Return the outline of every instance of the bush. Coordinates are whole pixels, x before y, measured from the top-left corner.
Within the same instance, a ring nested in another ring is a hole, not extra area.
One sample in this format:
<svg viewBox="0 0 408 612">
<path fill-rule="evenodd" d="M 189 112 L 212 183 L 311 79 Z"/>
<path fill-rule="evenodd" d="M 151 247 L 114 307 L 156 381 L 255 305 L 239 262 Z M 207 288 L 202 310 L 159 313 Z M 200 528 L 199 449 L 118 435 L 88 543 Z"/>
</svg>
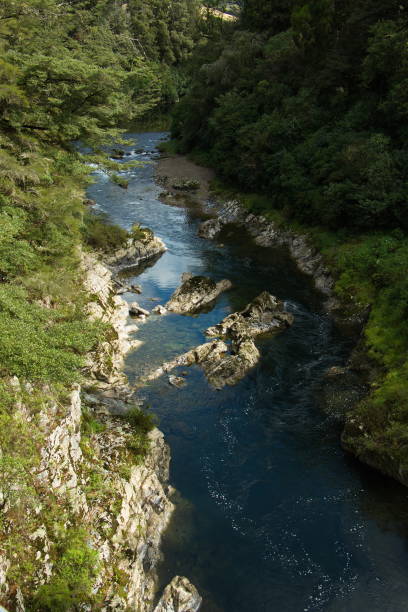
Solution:
<svg viewBox="0 0 408 612">
<path fill-rule="evenodd" d="M 40 587 L 34 597 L 32 609 L 41 612 L 64 612 L 74 609 L 80 605 L 95 603 L 92 593 L 92 587 L 99 570 L 99 559 L 97 551 L 90 548 L 87 543 L 87 536 L 85 530 L 79 529 L 68 533 L 57 551 L 58 556 L 54 568 L 54 573 L 49 583 Z"/>
<path fill-rule="evenodd" d="M 149 414 L 140 409 L 138 406 L 133 406 L 126 414 L 124 417 L 132 427 L 139 432 L 146 434 L 153 430 L 156 425 L 156 419 L 155 415 Z"/>
<path fill-rule="evenodd" d="M 131 426 L 133 430 L 132 434 L 127 441 L 127 447 L 133 456 L 133 461 L 137 463 L 141 462 L 148 452 L 150 445 L 148 434 L 156 425 L 156 419 L 154 415 L 146 413 L 137 406 L 133 406 L 124 417 Z"/>
<path fill-rule="evenodd" d="M 113 174 L 111 177 L 112 182 L 116 184 L 122 188 L 125 189 L 129 188 L 128 187 L 129 181 L 123 177 L 119 176 L 121 175 Z"/>
<path fill-rule="evenodd" d="M 105 214 L 88 212 L 84 217 L 83 234 L 85 243 L 94 249 L 108 253 L 123 247 L 130 236 L 128 232 L 119 226 L 111 223 Z"/>
<path fill-rule="evenodd" d="M 80 314 L 63 307 L 52 309 L 44 308 L 35 303 L 30 303 L 26 290 L 10 285 L 0 286 L 0 333 L 2 340 L 0 347 L 0 375 L 5 376 L 15 375 L 32 381 L 39 380 L 46 382 L 69 383 L 76 381 L 80 378 L 80 369 L 84 366 L 83 355 L 92 350 L 104 334 L 106 328 L 102 323 L 89 321 L 84 314 Z"/>
</svg>

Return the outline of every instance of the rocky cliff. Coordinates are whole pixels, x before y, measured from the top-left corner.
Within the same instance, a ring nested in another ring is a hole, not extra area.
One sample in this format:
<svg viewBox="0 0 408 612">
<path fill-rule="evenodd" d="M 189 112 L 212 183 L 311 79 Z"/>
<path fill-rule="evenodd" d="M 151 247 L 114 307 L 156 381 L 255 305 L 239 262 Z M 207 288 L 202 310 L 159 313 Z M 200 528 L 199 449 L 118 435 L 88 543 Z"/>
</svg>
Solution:
<svg viewBox="0 0 408 612">
<path fill-rule="evenodd" d="M 25 405 L 26 393 L 34 393 L 34 387 L 17 379 L 12 380 L 18 405 L 16 424 L 22 420 L 31 427 L 38 450 L 38 462 L 30 468 L 30 478 L 36 493 L 36 505 L 33 511 L 27 508 L 27 517 L 14 517 L 14 529 L 25 529 L 26 545 L 24 551 L 0 549 L 0 601 L 11 610 L 50 609 L 47 598 L 51 589 L 58 590 L 67 560 L 64 556 L 62 543 L 73 533 L 83 542 L 84 550 L 75 547 L 76 563 L 89 553 L 95 555 L 94 567 L 90 567 L 91 595 L 82 602 L 81 609 L 153 611 L 157 582 L 156 568 L 160 557 L 160 541 L 174 508 L 168 496 L 169 450 L 160 431 L 154 428 L 148 435 L 148 449 L 145 455 L 136 456 L 129 450 L 134 434 L 129 423 L 118 415 L 129 409 L 132 401 L 122 370 L 124 355 L 138 343 L 131 336 L 138 328 L 128 325 L 128 305 L 116 292 L 112 272 L 92 254 L 86 253 L 82 259 L 85 286 L 90 297 L 87 309 L 90 317 L 102 320 L 110 329 L 108 337 L 88 359 L 85 386 L 74 385 L 68 397 L 57 397 L 52 389 L 42 388 L 38 404 Z M 197 592 L 187 579 L 178 577 L 167 589 L 157 607 L 158 611 L 179 612 L 198 609 L 201 600 Z M 2 507 L 12 503 L 13 496 L 1 488 Z M 32 594 L 43 590 L 43 604 L 32 598 Z M 16 495 L 22 495 L 24 486 L 14 485 Z M 10 570 L 15 566 L 22 569 L 21 576 Z M 83 575 L 73 579 L 80 585 Z"/>
</svg>

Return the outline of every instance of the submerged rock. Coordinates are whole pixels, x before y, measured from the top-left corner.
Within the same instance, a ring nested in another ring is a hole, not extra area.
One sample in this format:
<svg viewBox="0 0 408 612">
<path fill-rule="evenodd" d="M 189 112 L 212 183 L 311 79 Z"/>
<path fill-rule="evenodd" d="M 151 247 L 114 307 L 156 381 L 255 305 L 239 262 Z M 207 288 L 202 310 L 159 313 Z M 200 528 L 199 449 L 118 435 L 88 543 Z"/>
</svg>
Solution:
<svg viewBox="0 0 408 612">
<path fill-rule="evenodd" d="M 186 577 L 176 576 L 166 588 L 154 612 L 198 612 L 201 606 L 202 599 L 197 590 Z"/>
<path fill-rule="evenodd" d="M 228 348 L 226 344 L 218 339 L 214 341 L 205 343 L 183 354 L 178 356 L 170 362 L 166 362 L 161 366 L 152 372 L 142 377 L 138 382 L 136 386 L 140 386 L 146 383 L 157 379 L 165 373 L 171 372 L 171 371 L 180 366 L 190 366 L 194 364 L 201 364 L 205 362 L 213 363 L 219 360 L 223 354 L 227 352 Z"/>
<path fill-rule="evenodd" d="M 183 377 L 173 376 L 175 375 L 170 375 L 168 378 L 169 384 L 175 387 L 179 388 L 183 387 L 186 383 L 185 379 Z"/>
<path fill-rule="evenodd" d="M 213 301 L 224 291 L 229 289 L 233 286 L 230 281 L 225 279 L 216 283 L 212 279 L 202 276 L 190 276 L 184 280 L 182 277 L 182 284 L 174 293 L 166 305 L 167 310 L 181 314 L 196 311 Z"/>
<path fill-rule="evenodd" d="M 363 382 L 360 375 L 348 367 L 332 366 L 324 375 L 317 390 L 316 396 L 318 401 L 322 408 L 326 413 L 344 423 L 354 407 L 367 393 L 367 387 Z"/>
</svg>

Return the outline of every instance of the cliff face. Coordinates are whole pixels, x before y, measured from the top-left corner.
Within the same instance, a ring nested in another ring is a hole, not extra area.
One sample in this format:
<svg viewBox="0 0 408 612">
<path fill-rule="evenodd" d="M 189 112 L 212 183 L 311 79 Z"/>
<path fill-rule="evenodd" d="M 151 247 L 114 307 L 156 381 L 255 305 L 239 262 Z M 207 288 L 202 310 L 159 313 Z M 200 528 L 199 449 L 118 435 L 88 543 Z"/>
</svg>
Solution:
<svg viewBox="0 0 408 612">
<path fill-rule="evenodd" d="M 127 325 L 128 309 L 126 302 L 115 293 L 112 272 L 92 255 L 83 254 L 84 283 L 91 297 L 87 307 L 90 317 L 101 319 L 111 327 L 109 338 L 88 359 L 86 392 L 78 385 L 73 387 L 68 397 L 54 398 L 49 388 L 42 388 L 41 410 L 36 414 L 23 403 L 27 385 L 15 379 L 13 383 L 19 402 L 18 418 L 38 427 L 39 461 L 30 473 L 38 494 L 38 506 L 25 523 L 27 547 L 18 562 L 29 564 L 31 574 L 21 585 L 10 573 L 12 551 L 0 550 L 0 601 L 11 610 L 22 611 L 31 609 L 31 596 L 38 588 L 51 582 L 59 572 L 56 550 L 60 540 L 71 530 L 80 528 L 86 535 L 86 546 L 97 553 L 97 567 L 92 585 L 92 601 L 98 602 L 98 609 L 152 611 L 157 584 L 156 566 L 160 558 L 160 540 L 172 513 L 173 505 L 166 494 L 170 455 L 161 432 L 155 429 L 148 434 L 149 446 L 146 457 L 135 462 L 127 450 L 134 431 L 127 422 L 113 415 L 128 409 L 129 393 L 122 370 L 124 356 L 136 343 L 130 336 L 136 327 Z M 170 597 L 164 609 L 171 611 L 196 610 L 199 596 L 185 578 L 172 587 L 172 593 L 180 587 L 183 596 Z M 196 607 L 184 607 L 189 591 Z M 91 602 L 83 605 L 83 610 L 94 610 L 96 604 Z M 85 426 L 90 419 L 95 427 Z"/>
</svg>

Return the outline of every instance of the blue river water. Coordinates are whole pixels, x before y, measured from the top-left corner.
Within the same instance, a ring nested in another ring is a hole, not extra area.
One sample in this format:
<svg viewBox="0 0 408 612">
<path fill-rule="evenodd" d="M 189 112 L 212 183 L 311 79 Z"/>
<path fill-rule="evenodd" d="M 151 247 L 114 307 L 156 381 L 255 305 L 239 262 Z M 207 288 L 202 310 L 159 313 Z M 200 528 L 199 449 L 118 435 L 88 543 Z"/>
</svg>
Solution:
<svg viewBox="0 0 408 612">
<path fill-rule="evenodd" d="M 171 448 L 171 484 L 177 489 L 175 514 L 163 542 L 164 559 L 159 571 L 162 585 L 177 574 L 187 576 L 203 594 L 203 612 L 399 612 L 408 610 L 408 490 L 346 457 L 339 445 L 340 425 L 322 411 L 315 396 L 320 380 L 327 368 L 344 363 L 350 349 L 349 341 L 340 335 L 322 309 L 322 299 L 306 276 L 299 272 L 285 250 L 256 247 L 242 229 L 230 227 L 217 242 L 198 238 L 196 229 L 203 215 L 199 206 L 169 206 L 158 199 L 162 188 L 153 182 L 158 145 L 165 133 L 129 134 L 128 160 L 140 160 L 145 164 L 122 173 L 130 181 L 127 191 L 110 182 L 103 173 L 97 173 L 88 194 L 113 220 L 128 229 L 136 222 L 149 227 L 167 243 L 168 251 L 152 265 L 128 272 L 129 280 L 142 284 L 143 292 L 136 300 L 148 309 L 165 302 L 180 283 L 181 273 L 188 272 L 232 280 L 233 289 L 219 297 L 212 311 L 193 316 L 170 315 L 148 317 L 135 336 L 144 343 L 127 358 L 126 372 L 131 382 L 169 359 L 205 341 L 203 331 L 234 311 L 241 308 L 265 289 L 280 298 L 296 318 L 293 327 L 277 336 L 261 338 L 258 343 L 262 357 L 260 363 L 240 384 L 217 391 L 210 387 L 199 368 L 183 368 L 188 385 L 177 390 L 163 377 L 141 390 L 141 395 L 155 414 Z"/>
</svg>

